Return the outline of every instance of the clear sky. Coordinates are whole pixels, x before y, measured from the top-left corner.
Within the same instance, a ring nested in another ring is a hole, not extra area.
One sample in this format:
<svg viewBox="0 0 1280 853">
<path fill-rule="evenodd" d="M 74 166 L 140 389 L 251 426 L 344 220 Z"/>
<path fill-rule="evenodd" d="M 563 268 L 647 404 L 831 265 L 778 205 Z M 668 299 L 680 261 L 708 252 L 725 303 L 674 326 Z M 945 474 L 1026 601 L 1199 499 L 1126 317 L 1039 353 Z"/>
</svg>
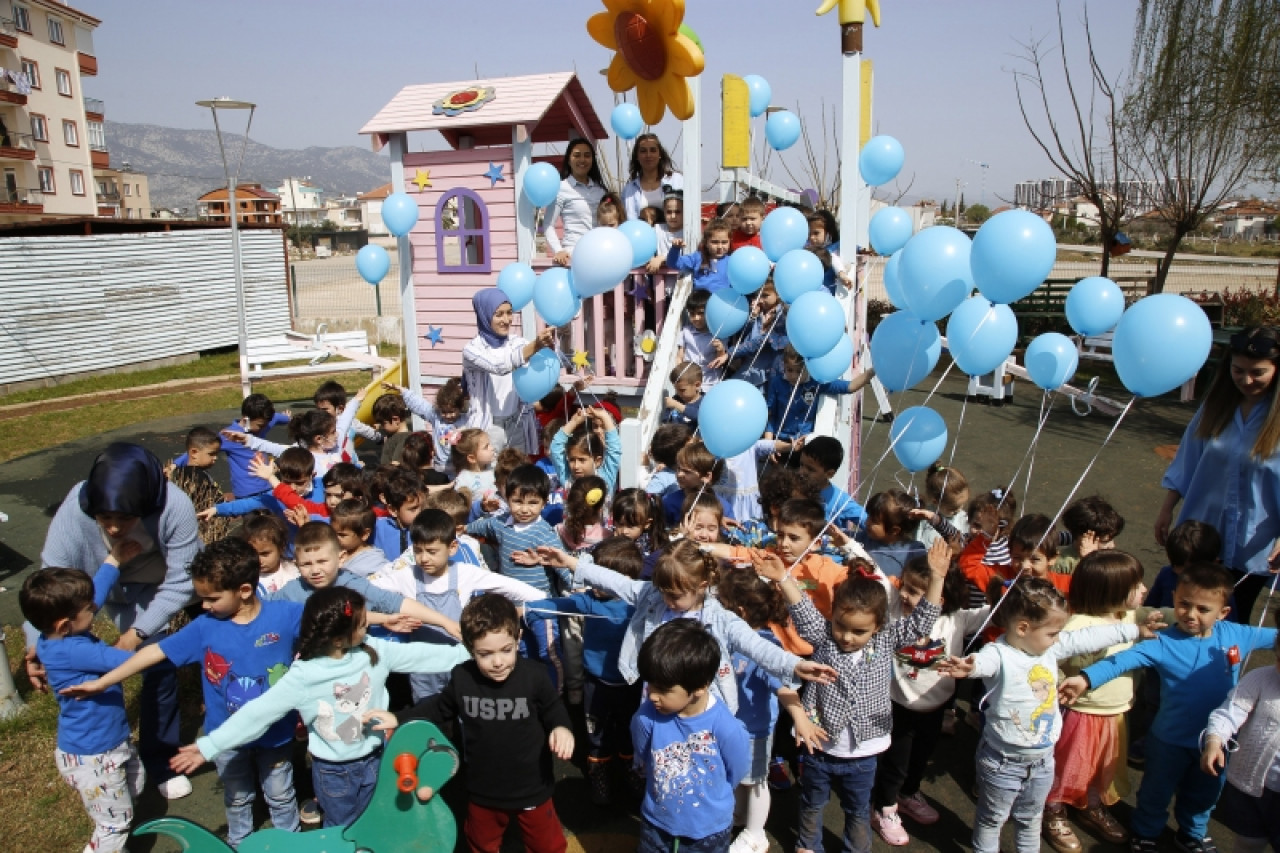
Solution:
<svg viewBox="0 0 1280 853">
<path fill-rule="evenodd" d="M 284 149 L 369 143 L 357 130 L 404 85 L 576 69 L 606 128 L 614 100 L 600 73 L 611 54 L 586 35 L 585 20 L 604 6 L 597 0 L 364 0 L 252 0 L 200 3 L 165 0 L 77 0 L 72 5 L 103 20 L 94 37 L 100 76 L 85 79 L 86 94 L 105 99 L 108 120 L 186 128 L 212 128 L 210 116 L 193 102 L 222 95 L 258 103 L 252 134 L 256 141 Z M 1019 66 L 1020 42 L 1056 35 L 1055 5 L 1047 0 L 882 0 L 882 29 L 866 28 L 866 57 L 875 61 L 874 130 L 897 137 L 908 155 L 899 192 L 915 174 L 907 199 L 951 197 L 960 178 L 969 204 L 985 196 L 991 208 L 1012 195 L 1014 182 L 1056 174 L 1021 123 L 1014 94 L 1013 69 Z M 724 73 L 759 74 L 771 83 L 774 104 L 798 111 L 815 137 L 821 137 L 821 113 L 840 106 L 840 58 L 837 13 L 814 17 L 819 0 L 688 0 L 685 19 L 702 40 L 708 58 L 703 80 L 704 185 L 713 181 L 719 149 L 719 80 Z M 1135 0 L 1108 0 L 1089 5 L 1095 48 L 1105 68 L 1119 76 L 1129 63 Z M 1084 59 L 1081 0 L 1062 0 L 1071 63 L 1079 69 Z M 796 180 L 774 165 L 770 179 L 793 188 L 804 182 L 800 144 L 783 155 Z M 669 118 L 656 130 L 671 148 L 679 136 L 679 125 Z M 1055 88 L 1050 98 L 1060 105 L 1066 96 Z"/>
</svg>

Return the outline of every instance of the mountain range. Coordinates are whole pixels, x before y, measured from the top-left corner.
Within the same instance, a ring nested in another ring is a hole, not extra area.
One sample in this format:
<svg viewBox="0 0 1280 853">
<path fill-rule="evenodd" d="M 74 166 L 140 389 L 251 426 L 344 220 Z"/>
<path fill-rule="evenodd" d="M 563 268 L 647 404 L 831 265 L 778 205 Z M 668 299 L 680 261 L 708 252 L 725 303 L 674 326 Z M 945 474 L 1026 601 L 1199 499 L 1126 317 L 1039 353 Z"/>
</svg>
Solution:
<svg viewBox="0 0 1280 853">
<path fill-rule="evenodd" d="M 105 127 L 112 168 L 128 167 L 148 175 L 152 208 L 186 208 L 189 215 L 194 215 L 196 200 L 206 192 L 226 185 L 216 131 L 178 129 L 146 124 L 132 124 L 107 121 Z M 369 191 L 390 181 L 389 157 L 354 146 L 277 149 L 250 140 L 244 158 L 240 182 L 256 182 L 273 191 L 287 177 L 308 178 L 329 197 Z M 245 137 L 224 132 L 223 138 L 230 166 L 233 171 Z"/>
</svg>

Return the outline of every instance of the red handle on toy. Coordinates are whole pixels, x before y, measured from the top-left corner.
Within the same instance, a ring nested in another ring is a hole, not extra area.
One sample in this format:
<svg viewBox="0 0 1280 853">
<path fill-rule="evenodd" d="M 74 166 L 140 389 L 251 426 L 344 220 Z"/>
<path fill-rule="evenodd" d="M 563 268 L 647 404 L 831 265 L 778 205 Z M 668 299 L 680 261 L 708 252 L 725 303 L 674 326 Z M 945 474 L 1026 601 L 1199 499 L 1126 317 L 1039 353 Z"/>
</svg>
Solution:
<svg viewBox="0 0 1280 853">
<path fill-rule="evenodd" d="M 417 770 L 418 766 L 418 757 L 410 753 L 401 753 L 394 758 L 393 767 L 398 777 L 397 787 L 400 792 L 407 793 L 413 792 L 418 786 Z"/>
</svg>

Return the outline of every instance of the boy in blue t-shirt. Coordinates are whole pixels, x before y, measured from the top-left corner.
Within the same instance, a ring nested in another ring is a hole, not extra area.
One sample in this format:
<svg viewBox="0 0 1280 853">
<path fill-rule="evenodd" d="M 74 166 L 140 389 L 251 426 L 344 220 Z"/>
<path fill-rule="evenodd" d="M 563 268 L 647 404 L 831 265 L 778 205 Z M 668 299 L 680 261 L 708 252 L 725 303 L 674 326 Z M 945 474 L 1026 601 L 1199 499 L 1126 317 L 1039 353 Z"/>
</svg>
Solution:
<svg viewBox="0 0 1280 853">
<path fill-rule="evenodd" d="M 806 440 L 800 451 L 801 468 L 821 478 L 826 484 L 818 498 L 824 506 L 828 520 L 838 528 L 845 530 L 851 525 L 861 525 L 866 515 L 864 507 L 858 503 L 846 492 L 831 482 L 844 460 L 844 450 L 837 439 L 827 436 L 817 436 Z"/>
<path fill-rule="evenodd" d="M 271 400 L 262 394 L 254 393 L 245 398 L 241 405 L 241 417 L 225 428 L 222 432 L 245 433 L 262 439 L 273 427 L 290 422 L 290 412 L 277 414 Z M 266 481 L 250 473 L 248 467 L 256 452 L 246 445 L 221 436 L 221 449 L 226 455 L 231 474 L 231 489 L 236 498 L 245 498 L 268 491 L 270 487 Z M 185 453 L 174 461 L 180 467 L 189 464 L 189 455 Z"/>
<path fill-rule="evenodd" d="M 240 707 L 261 695 L 284 675 L 292 661 L 304 605 L 290 601 L 261 600 L 257 593 L 259 560 L 252 546 L 238 538 L 226 538 L 212 543 L 193 560 L 190 569 L 194 588 L 206 612 L 176 634 L 145 648 L 99 679 L 79 685 L 74 691 L 77 696 L 113 688 L 126 678 L 167 659 L 177 666 L 200 662 L 203 668 L 204 731 L 213 731 Z M 292 832 L 299 830 L 299 814 L 294 791 L 292 757 L 296 718 L 290 715 L 283 718 L 252 743 L 220 754 L 215 763 L 223 787 L 230 846 L 235 847 L 254 830 L 253 803 L 260 782 L 275 828 Z"/>
</svg>

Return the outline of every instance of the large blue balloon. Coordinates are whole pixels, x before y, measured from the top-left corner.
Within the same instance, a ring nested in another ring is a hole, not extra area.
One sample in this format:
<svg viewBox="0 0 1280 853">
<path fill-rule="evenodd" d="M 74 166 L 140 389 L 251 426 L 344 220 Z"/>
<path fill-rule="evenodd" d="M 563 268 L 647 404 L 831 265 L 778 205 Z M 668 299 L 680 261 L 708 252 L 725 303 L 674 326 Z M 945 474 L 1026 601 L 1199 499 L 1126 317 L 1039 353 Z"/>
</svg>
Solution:
<svg viewBox="0 0 1280 853">
<path fill-rule="evenodd" d="M 1024 210 L 1010 210 L 997 214 L 982 225 L 973 239 L 970 261 L 974 281 L 980 292 L 995 303 L 1012 303 L 1026 296 L 1039 287 L 1050 273 L 1056 260 L 1057 245 L 1052 229 L 1041 217 Z"/>
<path fill-rule="evenodd" d="M 708 301 L 706 312 L 707 327 L 714 337 L 724 339 L 741 330 L 750 318 L 750 299 L 730 288 L 724 288 L 713 293 Z"/>
<path fill-rule="evenodd" d="M 749 113 L 751 117 L 757 117 L 765 113 L 770 104 L 772 95 L 770 85 L 762 76 L 754 75 L 744 75 L 743 80 L 747 84 L 749 96 Z"/>
<path fill-rule="evenodd" d="M 546 207 L 553 202 L 558 194 L 561 180 L 558 171 L 548 163 L 536 163 L 526 168 L 523 180 L 523 192 L 528 201 L 535 207 Z"/>
<path fill-rule="evenodd" d="M 1207 359 L 1212 343 L 1212 330 L 1207 316 L 1200 307 L 1186 297 L 1167 293 L 1145 297 L 1125 311 L 1115 329 L 1112 348 L 1115 368 L 1125 387 L 1138 396 L 1153 397 L 1175 389 L 1196 375 Z"/>
<path fill-rule="evenodd" d="M 812 379 L 821 383 L 836 381 L 849 369 L 852 363 L 854 352 L 852 340 L 847 333 L 842 335 L 834 348 L 825 355 L 817 358 L 806 359 L 806 367 Z"/>
<path fill-rule="evenodd" d="M 801 126 L 800 119 L 793 113 L 789 111 L 781 111 L 770 114 L 766 122 L 766 139 L 775 150 L 782 151 L 792 147 L 801 135 Z"/>
<path fill-rule="evenodd" d="M 1024 358 L 1026 370 L 1032 381 L 1044 390 L 1055 391 L 1074 376 L 1078 363 L 1079 354 L 1076 346 L 1069 337 L 1055 332 L 1048 332 L 1037 336 L 1027 348 Z"/>
<path fill-rule="evenodd" d="M 845 315 L 842 307 L 836 298 L 824 290 L 803 292 L 792 304 L 787 313 L 786 327 L 789 342 L 796 352 L 807 358 L 818 358 L 829 353 L 845 332 Z"/>
<path fill-rule="evenodd" d="M 1008 358 L 1017 342 L 1018 329 L 1016 317 L 1007 305 L 992 303 L 982 295 L 970 297 L 952 312 L 946 327 L 948 347 L 956 364 L 968 376 L 978 376 L 992 372 Z"/>
<path fill-rule="evenodd" d="M 552 267 L 538 276 L 534 289 L 533 302 L 538 315 L 550 326 L 559 326 L 567 324 L 576 316 L 580 307 L 580 298 L 575 291 L 570 271 L 562 267 Z"/>
<path fill-rule="evenodd" d="M 883 318 L 872 334 L 870 346 L 872 362 L 877 377 L 886 389 L 892 392 L 902 391 L 917 385 L 934 369 L 941 354 L 941 337 L 934 323 L 921 320 L 909 311 L 898 311 Z"/>
<path fill-rule="evenodd" d="M 741 294 L 752 294 L 761 288 L 767 279 L 771 270 L 770 260 L 763 250 L 754 246 L 743 246 L 732 252 L 729 258 L 727 274 L 732 288 Z"/>
<path fill-rule="evenodd" d="M 775 209 L 766 216 L 760 232 L 762 247 L 769 260 L 777 263 L 787 252 L 805 247 L 808 240 L 808 224 L 805 216 L 798 209 L 787 207 L 780 207 Z"/>
<path fill-rule="evenodd" d="M 512 306 L 513 311 L 518 311 L 525 307 L 533 298 L 537 276 L 529 264 L 518 262 L 512 262 L 505 265 L 499 274 L 497 281 L 497 286 L 508 298 Z"/>
<path fill-rule="evenodd" d="M 1100 335 L 1114 328 L 1120 320 L 1125 308 L 1124 294 L 1116 283 L 1105 277 L 1095 276 L 1080 280 L 1070 290 L 1065 301 L 1065 311 L 1068 322 L 1074 331 L 1082 335 Z"/>
<path fill-rule="evenodd" d="M 632 248 L 632 267 L 638 267 L 646 263 L 653 258 L 657 249 L 657 237 L 655 229 L 643 220 L 633 219 L 622 223 L 617 229 L 628 241 Z"/>
<path fill-rule="evenodd" d="M 419 209 L 415 200 L 405 192 L 397 192 L 389 195 L 383 202 L 381 206 L 381 218 L 391 234 L 397 237 L 405 236 L 411 231 L 418 221 L 419 217 Z"/>
<path fill-rule="evenodd" d="M 869 225 L 869 237 L 873 250 L 882 255 L 892 255 L 902 248 L 912 236 L 912 220 L 909 212 L 897 207 L 888 207 L 877 212 L 871 219 Z"/>
<path fill-rule="evenodd" d="M 899 250 L 890 256 L 883 269 L 883 283 L 890 303 L 897 309 L 906 309 L 906 300 L 902 290 L 900 265 L 902 252 Z"/>
<path fill-rule="evenodd" d="M 869 186 L 878 186 L 893 180 L 901 170 L 905 157 L 902 145 L 893 137 L 881 135 L 869 139 L 859 155 L 859 167 L 861 175 Z"/>
<path fill-rule="evenodd" d="M 640 111 L 636 105 L 629 103 L 621 103 L 614 107 L 610 119 L 612 128 L 619 137 L 628 140 L 634 139 L 643 128 L 643 121 Z"/>
<path fill-rule="evenodd" d="M 544 348 L 536 351 L 526 364 L 515 369 L 512 374 L 514 387 L 520 399 L 526 403 L 534 403 L 546 397 L 558 384 L 561 371 L 561 365 L 558 356 L 549 349 Z"/>
<path fill-rule="evenodd" d="M 824 268 L 816 255 L 805 249 L 794 249 L 782 256 L 774 269 L 774 283 L 780 299 L 790 305 L 804 292 L 823 290 Z"/>
<path fill-rule="evenodd" d="M 706 447 L 717 457 L 730 458 L 746 451 L 762 436 L 768 421 L 768 408 L 760 389 L 743 380 L 728 379 L 713 386 L 702 399 L 699 411 L 699 428 Z"/>
<path fill-rule="evenodd" d="M 899 269 L 899 278 L 907 308 L 920 318 L 926 320 L 937 320 L 947 315 L 968 297 L 974 286 L 970 266 L 971 241 L 963 232 L 948 226 L 934 226 L 923 230 L 912 237 L 903 249 Z"/>
<path fill-rule="evenodd" d="M 383 247 L 373 244 L 367 244 L 357 252 L 355 260 L 357 271 L 366 282 L 376 286 L 386 275 L 390 267 L 390 257 L 388 253 Z"/>
<path fill-rule="evenodd" d="M 897 414 L 890 429 L 890 435 L 895 456 L 904 467 L 913 472 L 924 470 L 934 463 L 947 447 L 948 433 L 944 419 L 935 411 L 923 405 L 909 408 Z"/>
<path fill-rule="evenodd" d="M 574 247 L 571 260 L 574 290 L 581 298 L 587 298 L 610 291 L 617 286 L 627 277 L 634 265 L 634 252 L 631 242 L 618 228 L 597 227 L 590 230 L 578 240 Z"/>
</svg>

